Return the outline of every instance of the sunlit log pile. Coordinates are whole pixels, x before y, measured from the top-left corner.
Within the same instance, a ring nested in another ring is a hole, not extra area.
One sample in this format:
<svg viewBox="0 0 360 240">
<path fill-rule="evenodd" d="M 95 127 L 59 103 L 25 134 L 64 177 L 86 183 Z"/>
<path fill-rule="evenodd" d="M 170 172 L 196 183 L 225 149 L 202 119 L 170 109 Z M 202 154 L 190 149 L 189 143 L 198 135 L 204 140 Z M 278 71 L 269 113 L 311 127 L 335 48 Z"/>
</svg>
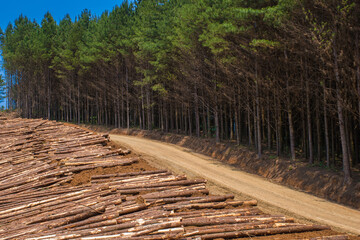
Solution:
<svg viewBox="0 0 360 240">
<path fill-rule="evenodd" d="M 201 239 L 234 238 L 329 229 L 325 226 L 298 224 L 289 218 L 265 214 L 256 207 L 257 201 L 236 201 L 232 195 L 212 196 L 206 188 L 206 181 L 202 179 L 188 179 L 184 176 L 178 176 L 164 170 L 118 173 L 103 175 L 92 175 L 90 183 L 79 186 L 69 184 L 75 175 L 83 171 L 100 167 L 105 168 L 135 164 L 139 159 L 127 157 L 128 151 L 114 150 L 107 146 L 107 137 L 61 123 L 43 120 L 12 119 L 0 121 L 0 239 Z"/>
</svg>

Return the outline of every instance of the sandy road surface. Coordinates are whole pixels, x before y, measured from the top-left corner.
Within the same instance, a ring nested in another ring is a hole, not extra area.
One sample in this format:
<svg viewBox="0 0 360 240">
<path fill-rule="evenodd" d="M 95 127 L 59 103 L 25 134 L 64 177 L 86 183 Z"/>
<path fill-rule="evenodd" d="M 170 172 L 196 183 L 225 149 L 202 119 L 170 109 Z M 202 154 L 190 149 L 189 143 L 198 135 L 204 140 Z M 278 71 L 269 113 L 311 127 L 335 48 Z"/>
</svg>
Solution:
<svg viewBox="0 0 360 240">
<path fill-rule="evenodd" d="M 114 135 L 110 135 L 111 139 L 130 148 L 144 157 L 150 157 L 158 166 L 172 170 L 177 169 L 181 172 L 191 173 L 196 176 L 200 176 L 206 179 L 211 183 L 221 186 L 236 194 L 244 195 L 245 194 L 260 201 L 260 208 L 262 203 L 266 206 L 278 208 L 283 210 L 279 212 L 288 212 L 288 215 L 299 216 L 305 219 L 311 220 L 334 227 L 335 229 L 344 231 L 358 235 L 360 234 L 360 211 L 356 210 L 324 200 L 302 192 L 296 191 L 280 185 L 272 183 L 263 178 L 232 168 L 204 155 L 194 153 L 187 149 L 174 145 L 132 136 Z"/>
</svg>

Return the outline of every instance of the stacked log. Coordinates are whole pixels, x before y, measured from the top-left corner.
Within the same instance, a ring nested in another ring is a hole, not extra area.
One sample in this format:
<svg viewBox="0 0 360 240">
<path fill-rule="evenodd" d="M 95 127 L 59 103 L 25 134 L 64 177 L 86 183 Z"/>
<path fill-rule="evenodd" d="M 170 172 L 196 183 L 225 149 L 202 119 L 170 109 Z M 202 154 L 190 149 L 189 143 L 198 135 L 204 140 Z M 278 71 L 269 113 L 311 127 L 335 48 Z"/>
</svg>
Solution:
<svg viewBox="0 0 360 240">
<path fill-rule="evenodd" d="M 320 237 L 310 238 L 310 240 L 348 240 L 349 238 L 348 236 L 344 235 L 336 235 L 334 236 L 326 236 Z"/>
<path fill-rule="evenodd" d="M 60 123 L 36 119 L 6 119 L 0 131 L 0 239 L 200 239 L 233 238 L 319 230 L 328 229 L 328 227 L 295 223 L 293 219 L 280 216 L 265 214 L 256 207 L 257 201 L 236 201 L 232 195 L 216 196 L 209 195 L 205 179 L 189 179 L 185 176 L 174 175 L 166 170 L 142 171 L 96 175 L 92 176 L 90 183 L 75 187 L 69 184 L 77 173 L 88 169 L 116 167 L 134 164 L 139 159 L 126 156 L 129 152 L 120 149 L 114 150 L 106 146 L 108 138 L 76 127 L 66 126 Z M 343 239 L 336 236 L 328 239 Z"/>
</svg>

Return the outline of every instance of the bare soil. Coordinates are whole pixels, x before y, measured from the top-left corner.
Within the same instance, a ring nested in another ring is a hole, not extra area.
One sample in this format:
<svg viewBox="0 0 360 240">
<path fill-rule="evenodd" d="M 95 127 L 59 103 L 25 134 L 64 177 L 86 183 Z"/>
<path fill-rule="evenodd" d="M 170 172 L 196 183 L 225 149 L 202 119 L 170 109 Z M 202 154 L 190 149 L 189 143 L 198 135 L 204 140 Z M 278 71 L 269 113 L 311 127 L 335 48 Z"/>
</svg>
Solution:
<svg viewBox="0 0 360 240">
<path fill-rule="evenodd" d="M 139 161 L 130 165 L 124 166 L 109 167 L 107 168 L 100 167 L 93 169 L 82 171 L 76 174 L 74 174 L 74 176 L 72 180 L 68 185 L 72 186 L 76 186 L 90 183 L 91 177 L 95 175 L 113 174 L 120 173 L 137 172 L 142 171 L 146 171 L 159 170 L 148 163 L 148 162 L 141 158 L 139 158 Z M 125 149 L 127 148 L 115 142 L 109 142 L 108 145 L 109 146 L 114 150 L 121 148 L 121 149 Z M 126 156 L 129 157 L 137 157 L 138 155 L 134 153 L 131 153 Z M 72 124 L 68 124 L 68 123 L 64 125 L 71 126 L 75 126 Z M 88 129 L 81 127 L 84 129 L 88 130 Z"/>
<path fill-rule="evenodd" d="M 140 159 L 138 163 L 135 163 L 128 166 L 119 166 L 115 167 L 103 168 L 101 167 L 89 170 L 86 170 L 74 175 L 74 177 L 70 183 L 69 185 L 72 186 L 76 186 L 85 184 L 90 183 L 91 177 L 91 176 L 98 175 L 112 174 L 119 173 L 137 172 L 142 171 L 148 171 L 157 170 L 157 169 L 148 164 L 145 160 L 141 159 Z"/>
</svg>

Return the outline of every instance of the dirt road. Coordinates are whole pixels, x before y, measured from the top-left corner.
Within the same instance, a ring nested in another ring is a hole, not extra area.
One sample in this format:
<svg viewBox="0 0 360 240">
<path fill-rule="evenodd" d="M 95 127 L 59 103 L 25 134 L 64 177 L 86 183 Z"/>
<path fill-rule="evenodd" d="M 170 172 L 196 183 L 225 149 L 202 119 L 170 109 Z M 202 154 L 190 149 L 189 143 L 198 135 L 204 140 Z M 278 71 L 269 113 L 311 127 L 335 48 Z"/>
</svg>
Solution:
<svg viewBox="0 0 360 240">
<path fill-rule="evenodd" d="M 208 180 L 210 184 L 214 184 L 242 196 L 246 195 L 250 197 L 259 200 L 261 206 L 266 209 L 276 209 L 285 214 L 302 218 L 307 220 L 314 221 L 332 226 L 337 230 L 340 230 L 358 235 L 360 234 L 360 211 L 356 210 L 324 200 L 302 192 L 296 191 L 280 185 L 272 183 L 265 179 L 233 168 L 223 164 L 209 157 L 195 153 L 190 150 L 174 145 L 132 136 L 114 135 L 110 135 L 111 139 L 129 148 L 155 163 L 158 167 L 169 168 L 177 173 L 182 172 L 195 176 L 199 176 Z"/>
</svg>

